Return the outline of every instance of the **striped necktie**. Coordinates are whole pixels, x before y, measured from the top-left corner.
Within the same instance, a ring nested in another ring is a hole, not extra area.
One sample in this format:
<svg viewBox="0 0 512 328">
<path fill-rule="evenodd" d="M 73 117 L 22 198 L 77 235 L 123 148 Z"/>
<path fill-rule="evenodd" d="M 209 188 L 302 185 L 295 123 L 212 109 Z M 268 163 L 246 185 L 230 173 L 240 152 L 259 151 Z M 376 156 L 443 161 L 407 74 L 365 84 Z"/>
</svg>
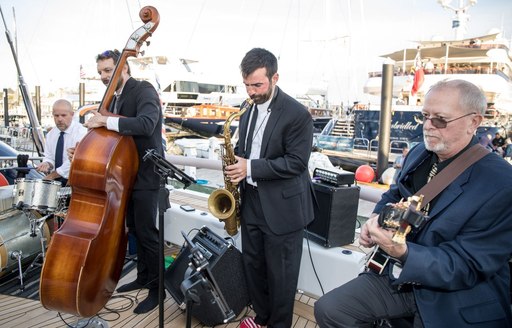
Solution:
<svg viewBox="0 0 512 328">
<path fill-rule="evenodd" d="M 428 176 L 427 183 L 431 181 L 430 180 L 437 174 L 438 167 L 437 169 L 437 163 L 434 163 L 432 166 Z"/>
<path fill-rule="evenodd" d="M 431 181 L 431 180 L 438 172 L 438 170 L 437 163 L 433 163 L 432 167 L 431 168 L 428 176 L 427 183 Z M 425 205 L 424 208 L 425 213 L 428 214 L 430 207 L 430 203 L 429 203 Z"/>
</svg>

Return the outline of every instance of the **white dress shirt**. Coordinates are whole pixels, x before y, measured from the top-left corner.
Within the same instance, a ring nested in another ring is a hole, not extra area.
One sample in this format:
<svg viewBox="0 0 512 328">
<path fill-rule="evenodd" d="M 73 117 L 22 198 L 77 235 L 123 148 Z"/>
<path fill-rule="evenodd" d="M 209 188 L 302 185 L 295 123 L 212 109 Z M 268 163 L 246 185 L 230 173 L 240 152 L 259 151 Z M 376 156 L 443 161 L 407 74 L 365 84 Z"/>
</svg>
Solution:
<svg viewBox="0 0 512 328">
<path fill-rule="evenodd" d="M 257 183 L 252 180 L 251 171 L 251 160 L 260 158 L 261 147 L 262 143 L 263 135 L 271 110 L 269 106 L 273 97 L 271 97 L 268 101 L 262 104 L 257 105 L 258 114 L 253 136 L 251 141 L 249 136 L 247 134 L 246 149 L 248 144 L 252 142 L 251 155 L 250 153 L 249 158 L 247 161 L 247 183 L 257 187 Z M 251 115 L 249 125 L 253 118 L 252 112 L 251 110 Z"/>
<path fill-rule="evenodd" d="M 71 124 L 65 132 L 64 137 L 64 141 L 63 164 L 59 167 L 55 169 L 60 176 L 64 178 L 69 178 L 70 162 L 67 155 L 66 156 L 66 151 L 68 148 L 75 147 L 77 142 L 78 142 L 84 137 L 88 130 L 81 124 L 74 119 L 73 119 Z M 44 157 L 43 162 L 49 162 L 54 168 L 55 164 L 55 154 L 57 142 L 61 131 L 58 128 L 54 127 L 47 133 L 44 153 Z"/>
</svg>

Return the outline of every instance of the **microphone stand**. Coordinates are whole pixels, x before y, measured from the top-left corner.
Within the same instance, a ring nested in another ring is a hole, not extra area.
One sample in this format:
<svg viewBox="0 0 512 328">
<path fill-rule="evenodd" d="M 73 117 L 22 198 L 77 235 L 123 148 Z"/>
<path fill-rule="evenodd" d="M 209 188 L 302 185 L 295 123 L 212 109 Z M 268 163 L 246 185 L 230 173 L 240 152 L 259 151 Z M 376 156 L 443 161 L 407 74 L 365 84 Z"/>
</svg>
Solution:
<svg viewBox="0 0 512 328">
<path fill-rule="evenodd" d="M 181 232 L 190 253 L 189 258 L 190 259 L 189 266 L 192 271 L 189 277 L 182 282 L 180 288 L 185 297 L 187 314 L 186 319 L 186 328 L 191 328 L 192 310 L 192 305 L 200 303 L 200 292 L 209 292 L 214 299 L 213 303 L 217 304 L 218 308 L 222 313 L 224 318 L 223 323 L 226 323 L 232 320 L 236 317 L 233 311 L 228 304 L 222 293 L 209 267 L 209 263 L 198 246 L 182 231 Z"/>
<path fill-rule="evenodd" d="M 159 154 L 154 149 L 146 150 L 146 153 L 143 158 L 144 161 L 151 160 L 155 166 L 155 172 L 160 175 L 159 209 L 159 289 L 159 327 L 163 327 L 164 308 L 163 304 L 164 300 L 164 269 L 165 271 L 164 262 L 164 214 L 167 209 L 170 208 L 169 191 L 166 187 L 167 179 L 171 178 L 175 179 L 184 184 L 184 189 L 196 182 L 193 178 L 189 176 L 176 167 Z"/>
</svg>

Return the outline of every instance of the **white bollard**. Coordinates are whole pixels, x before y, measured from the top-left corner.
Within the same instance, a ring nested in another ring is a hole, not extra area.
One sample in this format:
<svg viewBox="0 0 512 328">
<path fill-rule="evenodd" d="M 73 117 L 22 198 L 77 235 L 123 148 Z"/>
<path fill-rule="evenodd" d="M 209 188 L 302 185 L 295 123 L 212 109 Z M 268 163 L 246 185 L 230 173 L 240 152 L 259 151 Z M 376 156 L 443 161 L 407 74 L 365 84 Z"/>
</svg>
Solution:
<svg viewBox="0 0 512 328">
<path fill-rule="evenodd" d="M 211 137 L 209 140 L 208 159 L 213 159 L 217 160 L 220 159 L 220 144 L 221 144 L 218 138 L 214 137 Z"/>
<path fill-rule="evenodd" d="M 197 150 L 195 146 L 189 145 L 185 145 L 184 148 L 184 156 L 189 157 L 197 157 Z M 185 173 L 194 179 L 196 179 L 196 167 L 190 166 L 185 166 Z"/>
</svg>

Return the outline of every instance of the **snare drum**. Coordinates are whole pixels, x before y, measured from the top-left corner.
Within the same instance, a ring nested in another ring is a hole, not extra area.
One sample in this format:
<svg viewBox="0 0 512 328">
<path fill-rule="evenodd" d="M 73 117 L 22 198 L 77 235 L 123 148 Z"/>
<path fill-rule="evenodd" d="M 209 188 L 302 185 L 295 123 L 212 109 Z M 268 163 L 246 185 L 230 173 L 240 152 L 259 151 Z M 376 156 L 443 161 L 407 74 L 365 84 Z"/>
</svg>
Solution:
<svg viewBox="0 0 512 328">
<path fill-rule="evenodd" d="M 18 261 L 16 257 L 12 256 L 12 252 L 21 251 L 22 265 L 30 263 L 38 254 L 42 252 L 41 240 L 41 236 L 45 236 L 47 245 L 50 239 L 50 235 L 48 227 L 46 223 L 39 229 L 35 229 L 36 235 L 31 237 L 30 220 L 26 214 L 21 211 L 13 209 L 10 209 L 0 213 L 0 277 L 18 268 Z M 41 217 L 37 212 L 31 215 L 36 215 L 35 219 Z"/>
<path fill-rule="evenodd" d="M 13 190 L 13 206 L 17 206 L 20 205 L 22 209 L 31 209 L 43 211 L 53 211 L 58 207 L 59 191 L 61 187 L 61 183 L 59 181 L 35 179 L 36 180 L 21 178 L 16 180 L 16 183 Z"/>
</svg>

